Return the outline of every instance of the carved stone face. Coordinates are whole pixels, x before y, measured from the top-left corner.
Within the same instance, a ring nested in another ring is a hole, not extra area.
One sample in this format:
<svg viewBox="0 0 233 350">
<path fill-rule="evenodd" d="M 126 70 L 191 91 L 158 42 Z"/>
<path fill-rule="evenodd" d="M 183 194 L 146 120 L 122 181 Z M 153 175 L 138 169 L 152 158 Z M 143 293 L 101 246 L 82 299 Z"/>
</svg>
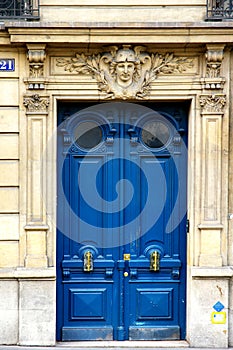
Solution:
<svg viewBox="0 0 233 350">
<path fill-rule="evenodd" d="M 135 64 L 132 62 L 124 61 L 126 62 L 121 62 L 117 63 L 116 68 L 116 78 L 117 82 L 120 86 L 127 87 L 132 84 L 134 71 L 135 71 Z"/>
</svg>

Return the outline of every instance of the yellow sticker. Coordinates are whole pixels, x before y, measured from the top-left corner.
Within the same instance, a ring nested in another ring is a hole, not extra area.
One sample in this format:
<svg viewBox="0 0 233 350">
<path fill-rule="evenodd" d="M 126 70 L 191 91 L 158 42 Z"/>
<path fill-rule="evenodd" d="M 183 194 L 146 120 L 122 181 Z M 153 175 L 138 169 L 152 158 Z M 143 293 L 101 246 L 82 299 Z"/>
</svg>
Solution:
<svg viewBox="0 0 233 350">
<path fill-rule="evenodd" d="M 211 316 L 211 320 L 212 324 L 225 324 L 226 322 L 226 312 L 224 311 L 220 311 L 222 312 L 212 312 Z"/>
</svg>

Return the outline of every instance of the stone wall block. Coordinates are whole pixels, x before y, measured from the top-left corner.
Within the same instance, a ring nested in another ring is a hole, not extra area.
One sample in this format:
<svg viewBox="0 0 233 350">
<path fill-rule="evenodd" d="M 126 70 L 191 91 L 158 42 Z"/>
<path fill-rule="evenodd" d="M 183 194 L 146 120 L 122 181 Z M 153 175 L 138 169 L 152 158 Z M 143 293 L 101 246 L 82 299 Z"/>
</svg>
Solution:
<svg viewBox="0 0 233 350">
<path fill-rule="evenodd" d="M 0 105 L 3 106 L 18 106 L 19 102 L 18 97 L 19 96 L 18 91 L 18 79 L 1 79 L 0 84 L 0 88 L 1 92 L 0 97 Z"/>
<path fill-rule="evenodd" d="M 19 252 L 18 241 L 0 241 L 0 268 L 11 267 L 17 267 L 19 263 Z"/>
<path fill-rule="evenodd" d="M 19 193 L 19 189 L 16 187 L 0 187 L 0 199 L 1 197 L 0 206 L 0 213 L 18 213 L 19 211 L 19 197 L 18 199 Z"/>
<path fill-rule="evenodd" d="M 28 345 L 47 346 L 55 344 L 55 290 L 56 285 L 55 281 L 22 281 L 20 283 L 19 322 L 19 345 Z"/>
<path fill-rule="evenodd" d="M 18 240 L 19 238 L 19 214 L 14 214 L 10 213 L 12 214 L 0 214 L 0 240 Z"/>
<path fill-rule="evenodd" d="M 18 132 L 19 131 L 18 122 L 19 118 L 18 113 L 18 107 L 0 107 L 0 128 L 1 132 L 8 133 L 14 132 Z"/>
<path fill-rule="evenodd" d="M 190 317 L 193 321 L 190 326 L 189 335 L 189 341 L 192 347 L 224 348 L 228 348 L 228 314 L 229 280 L 219 279 L 193 279 L 191 287 L 191 305 L 189 305 L 191 312 Z M 215 311 L 213 307 L 219 300 L 224 306 L 223 310 L 227 315 L 227 319 L 225 324 L 213 324 L 211 320 L 211 314 Z"/>
<path fill-rule="evenodd" d="M 5 281 L 0 281 L 0 331 L 0 344 L 10 345 L 13 344 L 17 344 L 18 340 L 18 281 Z"/>
<path fill-rule="evenodd" d="M 1 161 L 0 159 L 0 186 L 18 186 L 19 184 L 19 170 L 18 172 L 19 165 L 17 160 L 15 161 Z"/>
<path fill-rule="evenodd" d="M 19 151 L 18 146 L 18 135 L 16 134 L 0 134 L 0 159 L 4 160 L 5 159 L 18 159 L 19 155 L 18 156 Z"/>
</svg>

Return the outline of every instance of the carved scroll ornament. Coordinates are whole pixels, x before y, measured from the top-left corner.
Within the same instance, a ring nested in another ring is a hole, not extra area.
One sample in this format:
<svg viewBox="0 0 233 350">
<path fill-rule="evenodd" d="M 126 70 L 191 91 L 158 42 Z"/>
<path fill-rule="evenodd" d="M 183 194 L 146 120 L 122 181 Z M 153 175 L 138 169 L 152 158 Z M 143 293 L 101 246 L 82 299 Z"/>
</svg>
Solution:
<svg viewBox="0 0 233 350">
<path fill-rule="evenodd" d="M 64 58 L 57 58 L 56 63 L 57 67 L 64 67 L 64 71 L 73 72 L 78 74 L 91 75 L 97 80 L 99 90 L 103 93 L 103 97 L 109 99 L 144 99 L 149 97 L 152 84 L 159 74 L 163 74 L 182 73 L 193 66 L 192 59 L 185 57 L 176 56 L 172 53 L 161 54 L 159 53 L 150 53 L 146 52 L 146 48 L 141 46 L 137 46 L 133 48 L 129 45 L 123 45 L 121 49 L 116 46 L 109 47 L 107 52 L 89 56 L 77 53 L 74 57 Z"/>
</svg>

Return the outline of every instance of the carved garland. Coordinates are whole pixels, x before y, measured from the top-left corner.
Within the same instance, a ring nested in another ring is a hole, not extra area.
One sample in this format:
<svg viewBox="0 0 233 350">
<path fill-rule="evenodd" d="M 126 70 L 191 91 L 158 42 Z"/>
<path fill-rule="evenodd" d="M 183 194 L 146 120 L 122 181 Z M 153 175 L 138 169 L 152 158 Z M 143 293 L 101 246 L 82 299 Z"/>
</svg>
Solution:
<svg viewBox="0 0 233 350">
<path fill-rule="evenodd" d="M 226 96 L 223 94 L 216 94 L 210 95 L 206 94 L 200 96 L 200 106 L 202 107 L 203 111 L 203 112 L 218 113 L 223 113 L 223 109 L 225 105 L 226 101 Z"/>
<path fill-rule="evenodd" d="M 46 112 L 47 114 L 47 110 L 49 105 L 49 98 L 47 97 L 42 97 L 37 94 L 34 94 L 34 95 L 26 97 L 24 97 L 24 105 L 27 109 L 28 112 L 38 112 L 42 113 Z"/>
<path fill-rule="evenodd" d="M 150 53 L 146 52 L 146 48 L 141 46 L 137 46 L 133 48 L 129 45 L 123 45 L 121 49 L 116 46 L 109 47 L 107 52 L 89 56 L 84 54 L 77 54 L 73 57 L 65 58 L 57 58 L 56 63 L 57 67 L 64 67 L 64 71 L 73 72 L 78 74 L 91 75 L 97 80 L 99 90 L 103 93 L 103 98 L 112 99 L 118 98 L 122 99 L 144 99 L 149 97 L 152 84 L 159 74 L 165 74 L 182 73 L 193 66 L 193 59 L 185 57 L 178 57 L 171 53 L 162 54 L 158 53 Z"/>
</svg>

